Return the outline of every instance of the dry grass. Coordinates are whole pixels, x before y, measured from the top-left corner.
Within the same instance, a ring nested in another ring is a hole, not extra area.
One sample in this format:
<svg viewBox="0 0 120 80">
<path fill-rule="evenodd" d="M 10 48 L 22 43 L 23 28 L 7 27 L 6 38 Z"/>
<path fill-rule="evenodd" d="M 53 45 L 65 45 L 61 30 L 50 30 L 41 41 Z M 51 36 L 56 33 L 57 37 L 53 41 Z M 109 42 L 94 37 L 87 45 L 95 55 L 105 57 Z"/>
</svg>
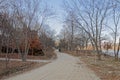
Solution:
<svg viewBox="0 0 120 80">
<path fill-rule="evenodd" d="M 80 60 L 84 61 L 87 65 L 87 66 L 93 70 L 94 72 L 95 70 L 95 72 L 101 79 L 102 80 L 120 80 L 120 62 L 118 62 L 114 61 L 114 58 L 109 56 L 102 56 L 102 60 L 101 61 L 97 60 L 96 61 L 96 57 L 95 54 L 91 53 L 92 52 L 84 53 L 77 53 L 77 55 L 76 54 L 75 52 L 69 52 L 67 53 L 71 54 L 75 56 L 80 56 Z"/>
<path fill-rule="evenodd" d="M 0 61 L 0 79 L 5 78 L 9 76 L 15 75 L 21 73 L 32 69 L 35 68 L 42 66 L 46 64 L 48 63 L 42 63 L 32 62 L 28 62 L 14 61 L 9 61 L 7 69 L 6 66 L 6 62 L 4 61 Z"/>
<path fill-rule="evenodd" d="M 2 77 L 9 76 L 12 74 L 12 75 L 21 72 L 19 73 L 24 72 L 26 72 L 24 71 L 30 70 L 34 68 L 42 66 L 48 63 L 41 63 L 43 62 L 39 63 L 33 62 L 28 62 L 14 61 L 9 61 L 8 66 L 9 66 L 6 70 L 6 62 L 4 61 L 0 61 L 0 80 Z M 29 55 L 28 54 L 27 59 L 42 60 L 56 59 L 57 57 L 57 56 L 54 51 L 54 50 L 49 48 L 49 50 L 48 48 L 45 52 L 44 50 L 45 55 L 43 56 L 33 56 Z M 14 54 L 16 53 L 12 54 L 8 54 L 8 57 L 11 59 L 21 59 L 19 54 Z M 6 56 L 6 54 L 0 54 L 0 58 L 5 58 Z"/>
<path fill-rule="evenodd" d="M 45 55 L 43 56 L 36 56 L 28 55 L 27 58 L 28 59 L 43 60 L 48 60 L 52 58 L 53 59 L 55 59 L 57 56 L 52 48 L 50 48 L 44 51 Z M 8 55 L 8 57 L 11 59 L 21 59 L 20 55 L 16 53 L 11 54 L 10 52 Z M 0 58 L 5 58 L 6 56 L 6 54 L 0 54 Z"/>
</svg>

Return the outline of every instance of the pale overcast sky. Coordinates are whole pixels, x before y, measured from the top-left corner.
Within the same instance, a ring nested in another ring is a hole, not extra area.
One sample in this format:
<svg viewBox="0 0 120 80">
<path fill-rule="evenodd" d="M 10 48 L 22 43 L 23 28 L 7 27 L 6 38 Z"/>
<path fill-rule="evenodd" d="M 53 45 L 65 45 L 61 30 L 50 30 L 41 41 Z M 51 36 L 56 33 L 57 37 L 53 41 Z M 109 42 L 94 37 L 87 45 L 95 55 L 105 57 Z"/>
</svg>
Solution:
<svg viewBox="0 0 120 80">
<path fill-rule="evenodd" d="M 51 8 L 52 6 L 53 11 L 55 11 L 55 17 L 50 19 L 48 22 L 47 22 L 50 27 L 55 30 L 58 35 L 59 33 L 62 28 L 63 24 L 63 15 L 64 11 L 62 7 L 63 3 L 62 5 L 63 0 L 44 0 Z"/>
</svg>

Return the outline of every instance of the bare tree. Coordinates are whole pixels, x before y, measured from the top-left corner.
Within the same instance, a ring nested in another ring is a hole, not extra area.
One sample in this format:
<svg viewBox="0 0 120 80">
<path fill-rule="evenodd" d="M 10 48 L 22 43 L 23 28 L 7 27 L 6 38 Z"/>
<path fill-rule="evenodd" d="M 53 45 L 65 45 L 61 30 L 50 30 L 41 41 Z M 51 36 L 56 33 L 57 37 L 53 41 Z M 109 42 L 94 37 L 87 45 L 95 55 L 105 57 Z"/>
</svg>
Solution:
<svg viewBox="0 0 120 80">
<path fill-rule="evenodd" d="M 2 17 L 4 17 L 3 14 L 4 11 L 2 10 L 5 10 L 6 6 L 7 8 L 6 1 L 7 0 L 0 0 L 0 54 L 2 49 L 3 37 L 2 39 L 3 35 L 2 36 L 3 28 L 3 23 L 2 22 L 4 18 Z"/>
<path fill-rule="evenodd" d="M 30 41 L 32 37 L 31 30 L 35 30 L 39 33 L 40 30 L 42 26 L 47 19 L 51 14 L 50 10 L 47 7 L 43 7 L 43 9 L 40 7 L 43 6 L 42 2 L 39 0 L 18 0 L 20 1 L 15 1 L 11 2 L 12 6 L 13 14 L 14 27 L 16 28 L 16 32 L 19 34 L 17 36 L 15 32 L 16 38 L 15 38 L 16 40 L 16 44 L 20 54 L 23 61 L 26 61 L 26 59 L 30 46 L 30 44 L 29 39 Z M 22 52 L 19 51 L 22 50 Z"/>
<path fill-rule="evenodd" d="M 1 39 L 1 52 L 2 52 L 6 55 L 5 60 L 6 58 L 6 68 L 8 67 L 9 57 L 9 53 L 13 50 L 11 48 L 12 42 L 11 44 L 12 40 L 12 34 L 14 30 L 12 26 L 10 17 L 8 13 L 7 14 L 7 10 L 6 12 L 0 14 L 1 18 L 1 23 L 2 21 L 1 25 L 0 30 L 1 28 L 1 35 L 0 33 Z"/>
<path fill-rule="evenodd" d="M 74 44 L 73 46 L 74 34 L 74 27 L 75 29 L 74 22 L 74 15 L 71 11 L 70 14 L 68 14 L 67 18 L 66 23 L 68 26 L 68 28 L 70 32 L 70 50 L 73 50 Z"/>
<path fill-rule="evenodd" d="M 113 44 L 114 50 L 115 60 L 119 60 L 119 56 L 118 58 L 119 54 L 119 40 L 117 41 L 119 35 L 119 31 L 120 25 L 119 27 L 120 19 L 120 13 L 118 11 L 119 7 L 120 7 L 118 2 L 114 1 L 113 0 L 112 5 L 114 5 L 116 6 L 113 6 L 112 15 L 113 26 L 107 26 L 112 32 L 112 34 L 111 34 L 113 38 Z"/>
<path fill-rule="evenodd" d="M 95 0 L 85 0 L 87 1 L 79 0 L 73 0 L 71 5 L 69 7 L 72 9 L 74 9 L 74 13 L 77 15 L 76 22 L 77 23 L 79 28 L 84 30 L 89 36 L 91 41 L 95 47 L 96 50 L 98 55 L 98 59 L 100 60 L 101 59 L 100 55 L 101 57 L 101 40 L 102 30 L 104 26 L 105 22 L 106 24 L 106 19 L 109 14 L 110 11 L 112 7 L 112 5 L 111 5 L 109 0 L 101 0 L 103 1 Z"/>
<path fill-rule="evenodd" d="M 64 50 L 69 50 L 70 45 L 69 47 L 70 40 L 69 40 L 71 36 L 70 35 L 68 28 L 66 25 L 64 25 L 62 30 L 61 31 L 59 35 L 59 39 L 60 43 L 59 44 L 59 48 L 63 49 Z"/>
<path fill-rule="evenodd" d="M 54 47 L 54 36 L 55 32 L 52 30 L 51 29 L 49 26 L 50 25 L 43 25 L 43 27 L 41 29 L 39 34 L 41 42 L 44 47 L 44 50 L 47 50 L 49 48 Z"/>
<path fill-rule="evenodd" d="M 19 27 L 19 29 L 23 29 L 21 30 L 23 34 L 21 37 L 24 41 L 23 41 L 22 45 L 23 43 L 25 44 L 21 47 L 24 47 L 24 51 L 23 49 L 24 52 L 21 52 L 21 57 L 23 61 L 26 61 L 26 59 L 28 52 L 30 44 L 29 45 L 29 40 L 31 35 L 30 34 L 30 30 L 32 27 L 32 26 L 36 25 L 34 23 L 34 19 L 36 19 L 36 16 L 38 8 L 40 3 L 38 1 L 34 0 L 30 1 L 32 0 L 27 1 L 29 0 L 21 0 L 17 1 L 13 1 L 12 3 L 12 7 L 15 15 L 14 14 L 15 18 L 14 20 L 18 20 L 17 21 L 15 25 Z"/>
</svg>

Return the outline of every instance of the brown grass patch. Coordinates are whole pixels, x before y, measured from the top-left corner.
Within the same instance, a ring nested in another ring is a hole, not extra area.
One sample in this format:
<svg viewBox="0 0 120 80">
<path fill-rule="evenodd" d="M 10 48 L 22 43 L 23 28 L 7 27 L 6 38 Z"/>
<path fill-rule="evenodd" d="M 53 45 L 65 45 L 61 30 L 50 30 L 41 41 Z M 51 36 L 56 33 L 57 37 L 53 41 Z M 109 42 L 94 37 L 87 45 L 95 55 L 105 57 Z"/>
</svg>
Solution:
<svg viewBox="0 0 120 80">
<path fill-rule="evenodd" d="M 95 54 L 90 52 L 91 53 L 87 52 L 89 53 L 79 53 L 76 55 L 73 54 L 77 54 L 74 52 L 70 52 L 68 53 L 73 55 L 76 56 L 80 56 L 80 60 L 81 60 L 86 63 L 88 67 L 92 69 L 101 79 L 102 80 L 120 80 L 120 62 L 116 62 L 114 59 L 114 57 L 107 56 L 103 56 L 102 54 L 102 60 L 100 61 L 96 59 L 96 55 Z"/>
<path fill-rule="evenodd" d="M 1 60 L 0 61 L 0 79 L 4 78 L 18 74 L 26 71 L 31 70 L 34 68 L 36 68 L 44 65 L 48 63 L 44 63 L 40 62 L 42 63 L 32 62 L 28 62 L 14 61 L 9 61 L 7 69 L 6 66 L 6 62 Z"/>
</svg>

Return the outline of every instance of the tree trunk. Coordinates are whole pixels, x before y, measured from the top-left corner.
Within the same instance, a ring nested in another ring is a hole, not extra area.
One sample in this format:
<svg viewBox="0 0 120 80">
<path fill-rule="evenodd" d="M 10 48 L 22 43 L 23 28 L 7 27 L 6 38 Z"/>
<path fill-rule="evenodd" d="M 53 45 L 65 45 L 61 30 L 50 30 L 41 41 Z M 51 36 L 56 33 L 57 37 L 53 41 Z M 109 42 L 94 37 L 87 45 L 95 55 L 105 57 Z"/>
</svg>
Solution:
<svg viewBox="0 0 120 80">
<path fill-rule="evenodd" d="M 117 62 L 118 60 L 119 62 L 119 55 L 120 43 L 120 39 L 119 37 L 119 41 L 117 49 L 116 58 L 115 56 Z"/>
<path fill-rule="evenodd" d="M 25 54 L 27 53 L 22 53 L 21 58 L 23 62 L 26 62 L 26 58 Z"/>
<path fill-rule="evenodd" d="M 101 60 L 101 51 L 99 49 L 97 42 L 95 42 L 95 45 L 97 54 L 98 60 Z"/>
</svg>

